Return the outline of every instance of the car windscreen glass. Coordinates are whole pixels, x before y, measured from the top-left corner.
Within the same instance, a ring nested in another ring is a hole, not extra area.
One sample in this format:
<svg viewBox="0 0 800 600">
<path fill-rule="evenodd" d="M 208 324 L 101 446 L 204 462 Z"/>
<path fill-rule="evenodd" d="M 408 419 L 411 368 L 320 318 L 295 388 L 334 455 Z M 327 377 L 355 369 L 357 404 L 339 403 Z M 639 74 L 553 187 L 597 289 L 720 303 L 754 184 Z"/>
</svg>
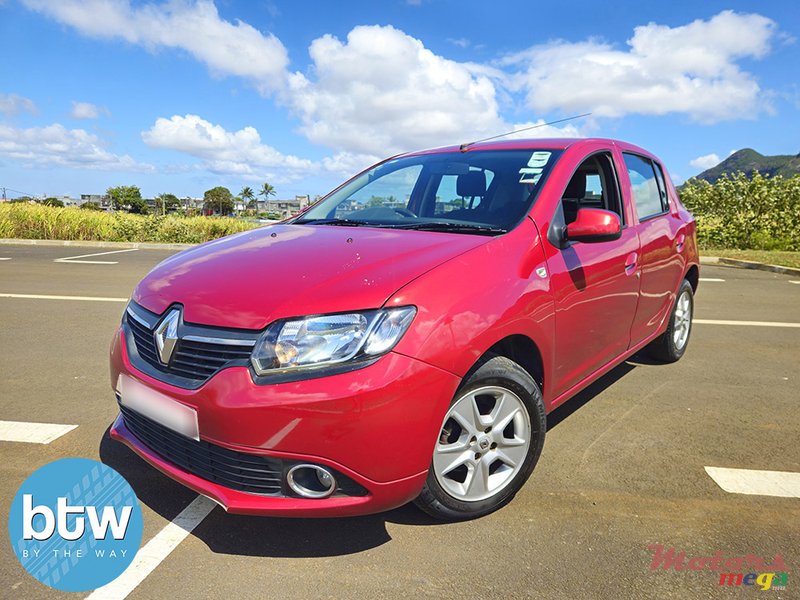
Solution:
<svg viewBox="0 0 800 600">
<path fill-rule="evenodd" d="M 364 226 L 495 235 L 513 228 L 528 211 L 547 175 L 561 154 L 560 150 L 527 149 L 438 153 L 403 157 L 388 161 L 361 174 L 293 221 L 300 224 Z"/>
</svg>

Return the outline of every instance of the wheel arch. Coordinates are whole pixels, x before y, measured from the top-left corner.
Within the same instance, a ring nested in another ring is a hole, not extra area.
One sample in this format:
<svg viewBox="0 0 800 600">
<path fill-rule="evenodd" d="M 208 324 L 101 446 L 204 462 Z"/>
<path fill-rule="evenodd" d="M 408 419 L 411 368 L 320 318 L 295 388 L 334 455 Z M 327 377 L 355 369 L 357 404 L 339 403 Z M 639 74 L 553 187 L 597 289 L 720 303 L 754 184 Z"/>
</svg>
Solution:
<svg viewBox="0 0 800 600">
<path fill-rule="evenodd" d="M 699 283 L 699 268 L 697 264 L 692 264 L 687 271 L 684 277 L 689 282 L 692 287 L 693 293 L 696 293 Z"/>
<path fill-rule="evenodd" d="M 545 373 L 543 357 L 538 345 L 529 337 L 523 334 L 512 334 L 496 342 L 484 352 L 464 376 L 464 381 L 481 365 L 488 356 L 497 355 L 506 357 L 518 364 L 532 377 L 539 387 L 541 392 L 544 393 Z"/>
</svg>

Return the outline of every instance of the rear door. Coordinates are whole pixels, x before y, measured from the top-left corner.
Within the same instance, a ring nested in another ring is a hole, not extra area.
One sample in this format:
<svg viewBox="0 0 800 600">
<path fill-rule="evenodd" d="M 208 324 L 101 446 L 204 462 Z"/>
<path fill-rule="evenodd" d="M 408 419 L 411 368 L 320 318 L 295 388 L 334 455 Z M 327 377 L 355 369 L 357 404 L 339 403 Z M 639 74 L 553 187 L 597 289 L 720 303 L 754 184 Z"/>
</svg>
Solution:
<svg viewBox="0 0 800 600">
<path fill-rule="evenodd" d="M 623 184 L 634 208 L 636 222 L 633 226 L 639 237 L 640 249 L 638 258 L 641 283 L 640 299 L 631 328 L 631 347 L 657 334 L 670 311 L 683 271 L 683 261 L 681 254 L 684 245 L 683 222 L 679 219 L 675 202 L 670 200 L 662 166 L 652 158 L 623 150 L 621 156 L 624 167 Z"/>
</svg>

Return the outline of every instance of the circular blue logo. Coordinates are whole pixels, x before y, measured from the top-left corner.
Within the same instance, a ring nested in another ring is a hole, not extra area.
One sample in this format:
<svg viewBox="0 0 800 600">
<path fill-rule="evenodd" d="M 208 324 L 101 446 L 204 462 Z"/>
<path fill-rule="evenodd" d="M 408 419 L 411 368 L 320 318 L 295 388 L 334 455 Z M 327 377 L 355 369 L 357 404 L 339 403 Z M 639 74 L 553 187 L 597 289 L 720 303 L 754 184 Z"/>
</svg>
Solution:
<svg viewBox="0 0 800 600">
<path fill-rule="evenodd" d="M 117 471 L 97 461 L 81 458 L 66 458 L 49 463 L 36 470 L 21 486 L 12 502 L 9 519 L 9 531 L 12 548 L 23 567 L 43 584 L 62 591 L 77 592 L 95 589 L 112 581 L 129 566 L 140 546 L 143 524 L 141 509 L 133 489 Z"/>
</svg>

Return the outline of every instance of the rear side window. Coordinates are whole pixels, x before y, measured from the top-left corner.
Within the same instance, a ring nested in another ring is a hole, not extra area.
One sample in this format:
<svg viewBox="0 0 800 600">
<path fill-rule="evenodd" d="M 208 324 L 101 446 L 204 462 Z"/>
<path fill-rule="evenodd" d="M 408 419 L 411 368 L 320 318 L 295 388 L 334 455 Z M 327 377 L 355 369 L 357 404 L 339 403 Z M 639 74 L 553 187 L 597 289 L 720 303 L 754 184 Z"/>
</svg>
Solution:
<svg viewBox="0 0 800 600">
<path fill-rule="evenodd" d="M 664 213 L 668 210 L 668 204 L 663 177 L 658 166 L 648 159 L 637 155 L 624 153 L 624 158 L 631 184 L 631 189 L 638 216 L 640 220 Z"/>
</svg>

